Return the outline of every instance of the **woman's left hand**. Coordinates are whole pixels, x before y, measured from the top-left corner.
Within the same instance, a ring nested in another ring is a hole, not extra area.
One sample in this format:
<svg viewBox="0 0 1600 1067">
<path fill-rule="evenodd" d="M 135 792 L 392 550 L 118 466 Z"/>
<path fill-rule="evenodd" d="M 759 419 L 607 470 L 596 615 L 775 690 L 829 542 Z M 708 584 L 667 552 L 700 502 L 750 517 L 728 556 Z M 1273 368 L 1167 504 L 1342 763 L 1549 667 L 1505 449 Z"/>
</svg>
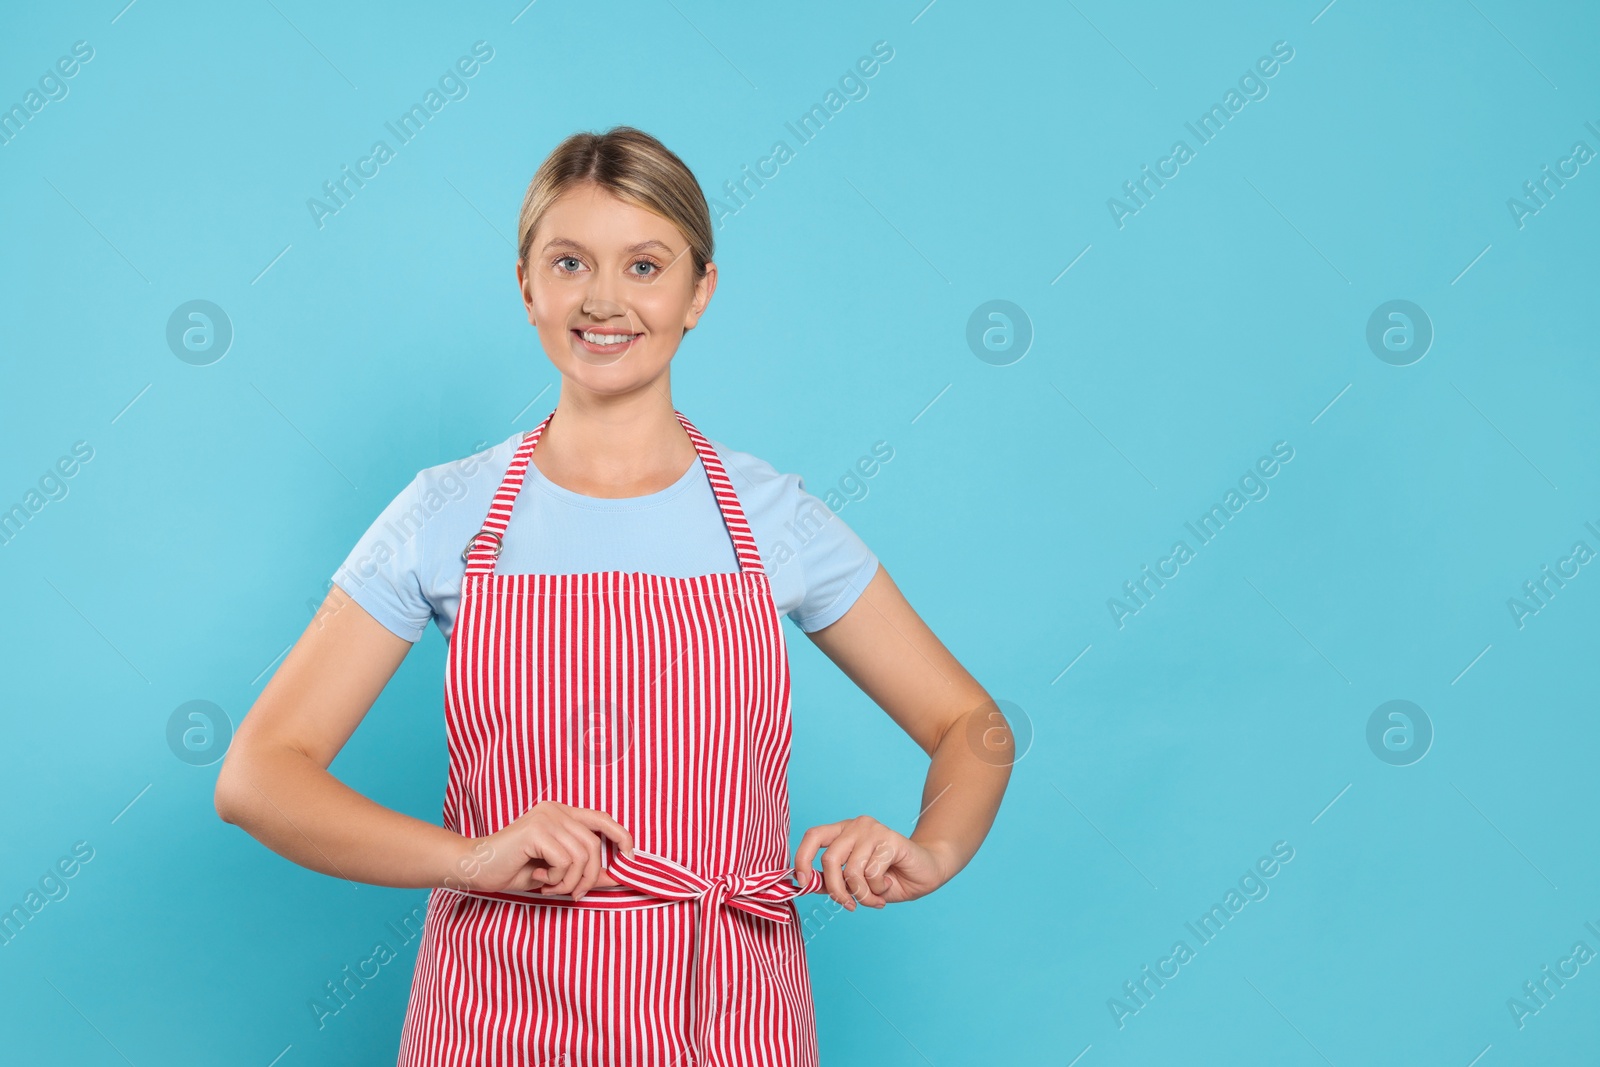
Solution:
<svg viewBox="0 0 1600 1067">
<path fill-rule="evenodd" d="M 878 909 L 889 903 L 908 901 L 928 894 L 948 880 L 941 858 L 934 852 L 867 816 L 863 816 L 810 828 L 803 835 L 795 858 L 796 877 L 802 884 L 818 849 L 824 849 L 821 866 L 828 895 L 851 911 L 855 909 L 857 900 Z"/>
</svg>

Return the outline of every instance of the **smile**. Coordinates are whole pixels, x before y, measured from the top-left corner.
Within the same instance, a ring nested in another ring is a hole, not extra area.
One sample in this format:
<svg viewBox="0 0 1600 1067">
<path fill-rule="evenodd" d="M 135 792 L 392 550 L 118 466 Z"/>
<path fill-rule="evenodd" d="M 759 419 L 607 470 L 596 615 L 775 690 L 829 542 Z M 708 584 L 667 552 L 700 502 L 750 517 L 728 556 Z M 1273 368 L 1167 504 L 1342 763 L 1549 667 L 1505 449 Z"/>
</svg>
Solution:
<svg viewBox="0 0 1600 1067">
<path fill-rule="evenodd" d="M 574 329 L 571 333 L 580 340 L 588 350 L 599 353 L 615 352 L 625 349 L 642 334 L 590 331 Z"/>
</svg>

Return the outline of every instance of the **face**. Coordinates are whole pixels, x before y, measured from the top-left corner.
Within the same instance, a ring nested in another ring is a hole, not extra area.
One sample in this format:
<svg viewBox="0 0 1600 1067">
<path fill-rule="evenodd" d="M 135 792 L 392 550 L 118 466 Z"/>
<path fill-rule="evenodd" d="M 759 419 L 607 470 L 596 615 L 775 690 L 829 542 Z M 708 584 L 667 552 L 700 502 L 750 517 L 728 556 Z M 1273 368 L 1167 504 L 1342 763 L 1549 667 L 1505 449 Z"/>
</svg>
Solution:
<svg viewBox="0 0 1600 1067">
<path fill-rule="evenodd" d="M 669 364 L 686 330 L 695 327 L 715 288 L 716 267 L 708 262 L 706 276 L 696 279 L 687 241 L 671 221 L 586 183 L 568 190 L 544 213 L 535 230 L 526 262 L 517 264 L 517 277 L 531 324 L 537 328 L 543 349 L 569 385 L 601 395 L 620 395 L 665 383 Z"/>
</svg>

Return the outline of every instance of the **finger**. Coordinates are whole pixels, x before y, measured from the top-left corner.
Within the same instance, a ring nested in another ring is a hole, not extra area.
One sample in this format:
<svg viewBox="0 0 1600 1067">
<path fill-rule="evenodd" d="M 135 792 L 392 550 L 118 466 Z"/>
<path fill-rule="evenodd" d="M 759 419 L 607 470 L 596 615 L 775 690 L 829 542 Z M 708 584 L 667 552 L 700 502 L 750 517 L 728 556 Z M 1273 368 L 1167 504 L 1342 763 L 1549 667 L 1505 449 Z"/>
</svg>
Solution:
<svg viewBox="0 0 1600 1067">
<path fill-rule="evenodd" d="M 853 901 L 857 901 L 867 889 L 861 877 L 860 871 L 869 852 L 869 841 L 857 835 L 852 841 L 848 852 L 837 848 L 830 850 L 837 852 L 843 884 Z"/>
<path fill-rule="evenodd" d="M 856 839 L 852 832 L 846 831 L 827 847 L 822 856 L 822 868 L 826 887 L 833 899 L 850 910 L 854 909 L 855 903 L 844 881 L 842 870 L 842 865 Z"/>
<path fill-rule="evenodd" d="M 561 874 L 561 878 L 549 891 L 551 895 L 569 895 L 582 876 L 586 856 L 582 840 L 584 834 L 581 828 L 576 830 L 563 827 L 552 830 L 567 851 L 568 862 Z"/>
<path fill-rule="evenodd" d="M 842 822 L 811 827 L 803 835 L 796 854 L 795 867 L 798 881 L 806 885 L 807 878 L 805 872 L 812 870 L 815 857 L 818 850 L 832 844 L 842 831 Z"/>
<path fill-rule="evenodd" d="M 576 861 L 576 855 L 555 828 L 546 826 L 539 829 L 532 839 L 532 857 L 534 867 L 545 866 L 540 880 L 543 884 L 540 891 L 548 891 L 563 880 L 569 867 Z"/>
<path fill-rule="evenodd" d="M 871 907 L 878 907 L 883 903 L 870 884 L 868 873 L 874 862 L 878 862 L 884 845 L 883 841 L 867 838 L 859 841 L 844 864 L 845 884 L 856 900 Z"/>
<path fill-rule="evenodd" d="M 540 888 L 547 883 L 550 872 L 550 862 L 546 856 L 546 839 L 542 826 L 535 824 L 526 824 L 513 834 L 509 834 L 503 842 L 505 852 L 504 863 L 517 863 L 505 888 L 514 891 L 530 891 Z"/>
<path fill-rule="evenodd" d="M 608 814 L 597 809 L 574 809 L 573 817 L 590 829 L 599 833 L 610 839 L 630 858 L 632 857 L 633 843 L 631 834 Z"/>
<path fill-rule="evenodd" d="M 541 888 L 547 883 L 550 871 L 547 862 L 537 854 L 525 858 L 521 866 L 512 873 L 509 884 L 505 888 L 515 891 L 531 891 Z"/>
<path fill-rule="evenodd" d="M 886 903 L 886 894 L 891 883 L 888 873 L 899 856 L 901 851 L 894 840 L 887 840 L 880 843 L 875 847 L 867 864 L 862 872 L 872 895 L 876 897 L 880 903 Z"/>
<path fill-rule="evenodd" d="M 881 903 L 880 899 L 875 895 L 867 881 L 866 870 L 878 849 L 877 841 L 866 835 L 859 838 L 844 862 L 843 871 L 846 886 L 852 896 L 854 902 L 877 908 Z"/>
<path fill-rule="evenodd" d="M 579 880 L 573 890 L 574 899 L 581 899 L 594 886 L 602 868 L 600 838 L 588 832 L 580 832 L 586 852 Z"/>
<path fill-rule="evenodd" d="M 575 824 L 567 829 L 574 849 L 574 863 L 567 873 L 566 882 L 568 894 L 576 894 L 579 887 L 584 885 L 585 878 L 589 878 L 592 886 L 591 866 L 598 867 L 600 846 L 600 838 L 581 824 Z"/>
<path fill-rule="evenodd" d="M 516 872 L 508 889 L 526 892 L 543 889 L 549 882 L 550 872 L 541 859 L 534 859 Z"/>
<path fill-rule="evenodd" d="M 541 814 L 540 821 L 530 821 L 515 838 L 514 844 L 525 862 L 535 865 L 552 865 L 560 860 L 561 856 L 559 849 L 552 851 L 553 841 L 550 835 L 550 826 Z"/>
</svg>

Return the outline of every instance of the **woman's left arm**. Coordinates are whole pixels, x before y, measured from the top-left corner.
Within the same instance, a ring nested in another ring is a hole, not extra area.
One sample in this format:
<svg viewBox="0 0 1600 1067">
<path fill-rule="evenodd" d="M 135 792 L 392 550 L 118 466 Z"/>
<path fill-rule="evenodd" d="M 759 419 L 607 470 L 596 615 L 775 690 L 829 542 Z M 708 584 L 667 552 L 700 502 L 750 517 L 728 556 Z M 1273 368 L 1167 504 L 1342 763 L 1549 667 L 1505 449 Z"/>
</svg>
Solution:
<svg viewBox="0 0 1600 1067">
<path fill-rule="evenodd" d="M 971 861 L 996 816 L 1016 755 L 1010 727 L 989 694 L 958 662 L 912 608 L 881 564 L 852 607 L 837 621 L 807 636 L 931 757 L 919 818 L 908 838 L 866 815 L 808 829 L 801 839 L 794 866 L 802 884 L 818 849 L 823 849 L 822 869 L 829 896 L 853 911 L 858 900 L 873 907 L 923 896 L 946 882 Z"/>
</svg>

